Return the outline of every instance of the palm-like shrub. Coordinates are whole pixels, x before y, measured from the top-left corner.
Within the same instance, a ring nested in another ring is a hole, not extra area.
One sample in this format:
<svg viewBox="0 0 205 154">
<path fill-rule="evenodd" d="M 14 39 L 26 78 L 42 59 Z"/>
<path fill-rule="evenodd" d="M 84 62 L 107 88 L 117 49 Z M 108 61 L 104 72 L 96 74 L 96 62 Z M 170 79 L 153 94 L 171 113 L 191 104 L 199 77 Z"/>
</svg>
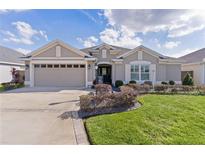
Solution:
<svg viewBox="0 0 205 154">
<path fill-rule="evenodd" d="M 187 73 L 182 83 L 183 85 L 187 85 L 191 86 L 194 85 L 193 80 L 193 79 L 189 73 Z"/>
</svg>

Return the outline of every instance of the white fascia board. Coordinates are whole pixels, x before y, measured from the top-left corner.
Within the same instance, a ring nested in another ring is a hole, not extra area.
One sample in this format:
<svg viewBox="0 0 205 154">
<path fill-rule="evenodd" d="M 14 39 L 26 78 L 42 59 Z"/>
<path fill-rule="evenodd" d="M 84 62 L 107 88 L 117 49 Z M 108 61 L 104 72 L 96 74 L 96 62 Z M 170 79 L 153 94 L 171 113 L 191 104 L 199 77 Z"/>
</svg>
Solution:
<svg viewBox="0 0 205 154">
<path fill-rule="evenodd" d="M 95 58 L 83 58 L 87 61 L 95 61 L 97 59 Z"/>
<path fill-rule="evenodd" d="M 33 64 L 85 64 L 86 62 L 87 61 L 79 60 L 72 60 L 68 61 L 64 60 L 66 61 L 60 60 L 31 60 L 30 63 Z"/>
<path fill-rule="evenodd" d="M 112 59 L 113 62 L 122 62 L 124 60 L 122 59 Z"/>
<path fill-rule="evenodd" d="M 193 63 L 187 63 L 181 65 L 183 66 L 196 65 L 199 65 L 203 63 L 204 62 L 197 62 Z"/>
<path fill-rule="evenodd" d="M 0 65 L 1 64 L 14 65 L 24 66 L 26 64 L 16 63 L 8 62 L 0 61 Z"/>
<path fill-rule="evenodd" d="M 83 57 L 35 57 L 31 58 L 31 60 L 82 60 L 86 58 Z"/>
</svg>

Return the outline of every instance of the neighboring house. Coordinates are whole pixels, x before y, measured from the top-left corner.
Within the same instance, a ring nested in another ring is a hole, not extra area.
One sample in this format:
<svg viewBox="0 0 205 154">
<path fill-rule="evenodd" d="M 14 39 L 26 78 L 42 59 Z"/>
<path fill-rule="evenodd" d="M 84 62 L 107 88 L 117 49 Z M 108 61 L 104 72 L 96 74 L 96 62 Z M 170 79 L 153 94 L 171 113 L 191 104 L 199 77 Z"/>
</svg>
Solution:
<svg viewBox="0 0 205 154">
<path fill-rule="evenodd" d="M 143 46 L 139 46 L 134 49 L 128 49 L 106 44 L 104 43 L 100 45 L 80 50 L 72 47 L 69 45 L 59 40 L 56 40 L 51 42 L 37 50 L 32 52 L 24 57 L 24 59 L 26 66 L 25 79 L 25 83 L 31 86 L 61 86 L 82 87 L 86 87 L 93 84 L 93 80 L 97 79 L 98 83 L 110 83 L 114 84 L 116 80 L 121 80 L 127 83 L 131 80 L 135 80 L 138 82 L 142 83 L 145 81 L 151 81 L 154 83 L 159 83 L 162 81 L 167 81 L 172 80 L 178 83 L 181 83 L 181 61 L 175 58 L 171 58 L 160 54 L 154 51 Z"/>
<path fill-rule="evenodd" d="M 190 72 L 188 73 L 192 74 L 194 80 L 194 84 L 197 85 L 201 84 L 205 84 L 205 48 L 201 49 L 191 53 L 181 57 L 179 58 L 185 61 L 184 65 L 183 63 L 182 66 L 182 73 L 185 74 L 187 73 L 185 72 Z"/>
<path fill-rule="evenodd" d="M 0 83 L 9 82 L 12 80 L 12 76 L 11 72 L 12 68 L 16 68 L 16 70 L 24 70 L 24 69 L 25 64 L 24 63 L 20 58 L 24 56 L 23 54 L 14 50 L 10 49 L 6 47 L 0 46 Z"/>
</svg>

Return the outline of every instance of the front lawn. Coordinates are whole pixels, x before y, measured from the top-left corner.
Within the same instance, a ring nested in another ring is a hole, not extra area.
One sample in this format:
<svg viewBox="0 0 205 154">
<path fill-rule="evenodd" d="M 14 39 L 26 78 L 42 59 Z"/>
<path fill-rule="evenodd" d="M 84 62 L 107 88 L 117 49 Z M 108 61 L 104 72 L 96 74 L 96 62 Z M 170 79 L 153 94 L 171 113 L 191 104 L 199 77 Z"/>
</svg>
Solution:
<svg viewBox="0 0 205 154">
<path fill-rule="evenodd" d="M 205 96 L 176 95 L 146 95 L 139 98 L 143 105 L 139 108 L 132 111 L 108 115 L 104 115 L 88 118 L 85 123 L 86 127 L 90 140 L 92 144 L 205 144 Z"/>
</svg>

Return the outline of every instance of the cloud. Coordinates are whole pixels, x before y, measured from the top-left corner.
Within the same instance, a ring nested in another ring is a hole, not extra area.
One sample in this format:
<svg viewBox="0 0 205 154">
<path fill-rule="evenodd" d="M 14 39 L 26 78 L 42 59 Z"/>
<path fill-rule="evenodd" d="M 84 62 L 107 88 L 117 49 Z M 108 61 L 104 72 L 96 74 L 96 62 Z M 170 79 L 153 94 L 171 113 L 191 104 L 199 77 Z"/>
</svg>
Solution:
<svg viewBox="0 0 205 154">
<path fill-rule="evenodd" d="M 186 55 L 195 51 L 199 50 L 201 48 L 192 48 L 194 49 L 187 48 L 187 49 L 179 51 L 176 52 L 178 53 L 169 54 L 173 57 L 174 57 L 178 58 L 182 56 Z"/>
<path fill-rule="evenodd" d="M 82 38 L 77 38 L 78 41 L 82 43 L 83 43 L 84 48 L 85 47 L 88 47 L 95 46 L 98 41 L 98 40 L 95 36 L 91 36 L 83 40 Z"/>
<path fill-rule="evenodd" d="M 107 28 L 103 31 L 100 34 L 100 40 L 103 42 L 114 45 L 119 46 L 127 47 L 128 48 L 132 48 L 136 47 L 142 43 L 142 39 L 136 36 L 136 34 L 132 31 L 128 30 L 125 26 L 121 26 L 117 28 L 113 27 Z"/>
<path fill-rule="evenodd" d="M 47 42 L 48 40 L 48 38 L 46 32 L 42 30 L 38 30 L 34 29 L 31 25 L 25 22 L 20 21 L 14 22 L 11 24 L 16 27 L 15 28 L 16 34 L 13 33 L 9 31 L 2 31 L 0 32 L 6 36 L 7 37 L 3 39 L 4 41 L 17 43 L 22 44 L 30 45 L 34 44 L 34 38 L 37 39 L 39 39 L 39 37 L 44 38 Z"/>
<path fill-rule="evenodd" d="M 205 28 L 205 11 L 203 10 L 162 10 L 157 9 L 153 10 L 104 10 L 104 16 L 106 20 L 107 18 L 108 24 L 108 25 L 115 26 L 124 26 L 128 29 L 132 31 L 137 33 L 141 33 L 145 34 L 149 32 L 152 32 L 167 31 L 168 35 L 168 37 L 179 37 L 184 36 L 203 29 Z"/>
<path fill-rule="evenodd" d="M 30 50 L 21 48 L 17 48 L 16 50 L 26 55 L 27 54 L 32 51 Z"/>
<path fill-rule="evenodd" d="M 177 41 L 176 42 L 170 41 L 168 43 L 167 41 L 164 45 L 164 47 L 168 49 L 172 49 L 178 46 L 181 42 Z"/>
</svg>

